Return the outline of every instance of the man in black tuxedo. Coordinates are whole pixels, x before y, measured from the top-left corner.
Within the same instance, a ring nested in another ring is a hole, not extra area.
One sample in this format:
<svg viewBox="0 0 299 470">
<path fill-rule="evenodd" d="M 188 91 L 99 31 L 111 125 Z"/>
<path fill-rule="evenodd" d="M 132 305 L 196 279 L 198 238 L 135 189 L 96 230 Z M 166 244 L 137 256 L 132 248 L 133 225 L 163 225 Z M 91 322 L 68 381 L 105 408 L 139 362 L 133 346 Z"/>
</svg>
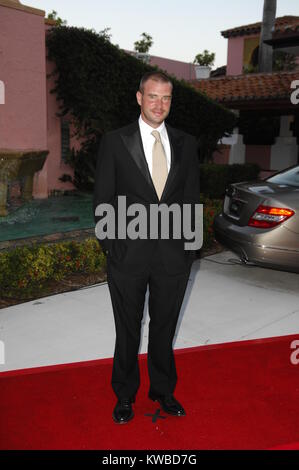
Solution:
<svg viewBox="0 0 299 470">
<path fill-rule="evenodd" d="M 112 387 L 118 399 L 112 416 L 116 423 L 125 423 L 135 416 L 132 408 L 140 381 L 138 359 L 141 325 L 147 288 L 149 286 L 149 315 L 148 370 L 150 381 L 149 398 L 159 402 L 165 412 L 178 416 L 185 415 L 185 410 L 173 395 L 177 379 L 172 343 L 195 252 L 184 250 L 184 237 L 165 239 L 161 237 L 161 220 L 158 237 L 130 239 L 116 234 L 116 239 L 99 239 L 103 250 L 107 256 L 107 278 L 115 320 L 116 338 L 112 377 Z M 103 221 L 103 216 L 95 213 L 97 207 L 102 204 L 111 204 L 118 215 L 118 196 L 126 196 L 127 206 L 138 203 L 145 207 L 148 217 L 150 205 L 171 204 L 175 203 L 182 208 L 184 204 L 199 205 L 199 170 L 196 141 L 194 137 L 169 126 L 164 122 L 170 111 L 173 87 L 169 77 L 160 72 L 150 72 L 143 76 L 136 97 L 142 111 L 139 119 L 131 124 L 103 135 L 99 149 L 95 180 L 94 203 L 95 222 Z M 128 216 L 126 222 L 133 219 Z M 170 233 L 173 228 L 170 221 Z"/>
</svg>

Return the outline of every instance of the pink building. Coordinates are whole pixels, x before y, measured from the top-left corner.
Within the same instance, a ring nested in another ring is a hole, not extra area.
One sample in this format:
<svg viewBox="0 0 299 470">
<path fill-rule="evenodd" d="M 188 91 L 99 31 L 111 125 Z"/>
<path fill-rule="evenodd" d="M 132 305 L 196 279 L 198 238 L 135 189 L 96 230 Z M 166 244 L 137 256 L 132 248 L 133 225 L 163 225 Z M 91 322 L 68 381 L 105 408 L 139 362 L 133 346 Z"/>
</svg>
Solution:
<svg viewBox="0 0 299 470">
<path fill-rule="evenodd" d="M 46 33 L 56 22 L 46 19 L 44 11 L 21 4 L 19 0 L 0 0 L 0 215 L 6 215 L 5 207 L 8 193 L 19 193 L 20 187 L 14 183 L 26 175 L 27 198 L 46 198 L 54 192 L 75 189 L 71 181 L 60 181 L 63 175 L 73 176 L 73 170 L 65 161 L 65 155 L 71 147 L 79 148 L 79 142 L 72 138 L 70 119 L 57 117 L 58 105 L 55 95 L 50 93 L 54 85 L 53 79 L 46 76 L 53 70 L 54 64 L 46 60 Z M 195 77 L 193 64 L 151 56 L 150 63 L 158 66 L 179 78 L 189 80 Z"/>
<path fill-rule="evenodd" d="M 178 79 L 183 79 L 187 81 L 194 80 L 196 77 L 195 67 L 193 63 L 189 63 L 151 55 L 143 53 L 138 53 L 133 51 L 125 50 L 125 52 L 143 60 L 147 63 L 152 66 L 156 66 L 163 70 L 169 74 L 174 76 Z"/>
<path fill-rule="evenodd" d="M 45 21 L 45 12 L 37 9 L 22 5 L 18 0 L 0 0 L 0 213 L 4 216 L 8 185 L 22 176 L 25 183 L 24 194 L 30 199 L 32 191 L 34 197 L 41 198 L 48 197 L 52 190 L 70 189 L 74 187 L 70 182 L 63 183 L 58 178 L 64 173 L 72 174 L 72 170 L 63 161 L 61 157 L 61 137 L 62 129 L 61 120 L 55 116 L 58 109 L 55 97 L 49 93 L 52 86 L 51 81 L 46 79 L 46 74 L 51 70 L 52 64 L 47 63 L 46 58 L 45 33 L 49 26 Z"/>
<path fill-rule="evenodd" d="M 236 128 L 232 137 L 222 139 L 221 153 L 215 152 L 213 156 L 216 163 L 258 163 L 262 169 L 264 174 L 283 169 L 299 162 L 299 136 L 295 133 L 298 128 L 298 106 L 291 99 L 295 83 L 299 78 L 299 16 L 285 16 L 275 19 L 275 29 L 269 42 L 275 50 L 279 50 L 291 53 L 296 57 L 297 66 L 295 70 L 269 73 L 246 73 L 256 71 L 261 26 L 261 22 L 236 27 L 222 32 L 222 36 L 228 39 L 226 75 L 201 80 L 193 82 L 195 88 L 206 94 L 219 103 L 234 111 L 241 119 L 245 116 L 253 120 L 262 116 L 275 117 L 280 120 L 279 131 L 272 145 L 266 144 L 262 145 L 255 142 L 245 143 L 240 129 Z"/>
<path fill-rule="evenodd" d="M 261 27 L 261 22 L 235 27 L 221 32 L 221 36 L 228 39 L 227 56 L 227 75 L 239 75 L 252 66 L 257 65 L 257 55 L 259 43 Z M 297 61 L 298 65 L 297 70 L 299 70 L 299 53 L 298 42 L 299 20 L 298 16 L 289 15 L 276 18 L 275 23 L 275 29 L 273 35 L 274 40 L 272 46 L 280 38 L 280 43 L 283 44 L 283 50 L 297 55 Z"/>
</svg>

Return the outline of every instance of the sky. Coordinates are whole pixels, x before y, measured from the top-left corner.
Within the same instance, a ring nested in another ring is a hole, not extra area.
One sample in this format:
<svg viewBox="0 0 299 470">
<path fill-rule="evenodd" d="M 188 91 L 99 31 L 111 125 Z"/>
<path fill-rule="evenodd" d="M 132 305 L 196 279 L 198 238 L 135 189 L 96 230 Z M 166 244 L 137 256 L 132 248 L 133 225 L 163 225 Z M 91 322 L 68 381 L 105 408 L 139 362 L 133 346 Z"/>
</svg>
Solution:
<svg viewBox="0 0 299 470">
<path fill-rule="evenodd" d="M 213 68 L 225 65 L 227 56 L 227 39 L 223 38 L 220 32 L 233 27 L 257 22 L 262 20 L 263 8 L 263 0 L 212 0 L 112 0 L 21 0 L 22 4 L 42 9 L 48 13 L 55 10 L 61 18 L 67 20 L 67 25 L 89 28 L 99 32 L 106 28 L 110 27 L 111 42 L 123 49 L 134 50 L 134 42 L 140 39 L 141 34 L 145 32 L 152 36 L 154 42 L 149 54 L 192 63 L 196 55 L 206 49 L 217 54 Z M 277 0 L 277 11 L 276 16 L 293 15 L 299 16 L 299 0 Z"/>
</svg>

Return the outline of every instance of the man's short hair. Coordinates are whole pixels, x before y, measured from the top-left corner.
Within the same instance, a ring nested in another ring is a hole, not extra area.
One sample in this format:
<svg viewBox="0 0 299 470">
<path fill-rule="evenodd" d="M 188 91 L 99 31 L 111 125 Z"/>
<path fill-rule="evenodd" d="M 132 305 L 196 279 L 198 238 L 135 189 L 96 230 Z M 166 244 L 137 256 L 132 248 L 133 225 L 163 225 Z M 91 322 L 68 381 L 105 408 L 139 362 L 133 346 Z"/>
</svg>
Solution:
<svg viewBox="0 0 299 470">
<path fill-rule="evenodd" d="M 169 83 L 173 89 L 173 84 L 171 80 L 165 73 L 161 72 L 157 72 L 153 71 L 155 72 L 148 72 L 143 75 L 141 79 L 139 87 L 139 90 L 142 94 L 144 91 L 144 86 L 146 82 L 150 79 L 156 81 L 156 82 Z"/>
</svg>

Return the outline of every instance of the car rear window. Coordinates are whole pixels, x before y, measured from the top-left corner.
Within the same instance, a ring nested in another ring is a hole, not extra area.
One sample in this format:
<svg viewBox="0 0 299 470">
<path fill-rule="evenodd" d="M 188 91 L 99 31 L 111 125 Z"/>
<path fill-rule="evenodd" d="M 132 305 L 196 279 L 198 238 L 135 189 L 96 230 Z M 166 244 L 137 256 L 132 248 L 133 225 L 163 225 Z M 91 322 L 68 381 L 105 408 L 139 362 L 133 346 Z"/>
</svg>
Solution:
<svg viewBox="0 0 299 470">
<path fill-rule="evenodd" d="M 265 180 L 268 182 L 273 183 L 281 185 L 287 185 L 299 188 L 299 166 L 297 166 L 270 177 Z"/>
</svg>

